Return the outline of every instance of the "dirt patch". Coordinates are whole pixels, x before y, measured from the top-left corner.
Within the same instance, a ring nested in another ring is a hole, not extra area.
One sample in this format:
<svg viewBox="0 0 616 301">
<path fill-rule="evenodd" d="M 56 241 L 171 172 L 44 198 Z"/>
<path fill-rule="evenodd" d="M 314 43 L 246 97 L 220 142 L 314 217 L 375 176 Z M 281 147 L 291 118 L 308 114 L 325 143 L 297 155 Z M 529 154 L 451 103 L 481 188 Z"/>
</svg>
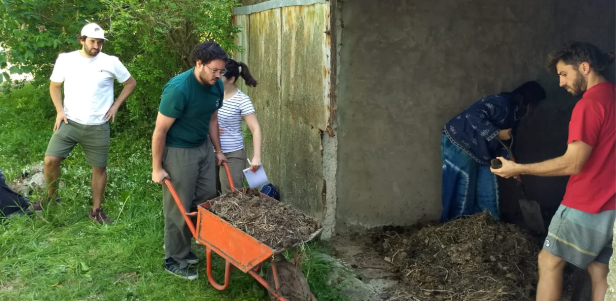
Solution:
<svg viewBox="0 0 616 301">
<path fill-rule="evenodd" d="M 9 291 L 7 292 L 13 291 L 13 286 L 9 284 L 4 284 L 0 285 L 0 291 Z"/>
<path fill-rule="evenodd" d="M 247 189 L 245 193 L 235 192 L 223 196 L 211 206 L 209 210 L 229 223 L 275 250 L 283 249 L 308 240 L 318 229 L 322 227 L 314 218 L 307 216 L 295 209 L 283 203 L 273 199 L 265 199 L 261 197 L 259 191 L 255 189 Z"/>
<path fill-rule="evenodd" d="M 45 188 L 45 179 L 43 171 L 45 167 L 42 165 L 37 165 L 29 167 L 23 170 L 20 176 L 12 181 L 7 183 L 10 188 L 15 192 L 24 196 L 28 196 L 34 193 L 42 193 Z M 63 186 L 62 182 L 60 186 Z"/>
<path fill-rule="evenodd" d="M 366 301 L 385 300 L 389 299 L 392 295 L 389 291 L 399 287 L 400 278 L 396 270 L 395 266 L 383 260 L 383 255 L 378 253 L 371 241 L 370 233 L 362 232 L 354 232 L 350 233 L 337 234 L 326 242 L 338 262 L 358 278 L 373 294 L 364 293 L 353 286 L 354 279 L 343 279 L 342 282 L 333 281 L 332 285 L 337 285 L 341 287 L 348 300 Z M 333 270 L 333 274 L 329 276 L 331 280 L 336 280 L 336 270 Z M 395 300 L 409 300 L 404 298 Z"/>
<path fill-rule="evenodd" d="M 127 282 L 130 283 L 134 283 L 138 281 L 139 279 L 140 278 L 138 273 L 134 272 L 130 273 L 123 274 L 112 284 L 116 285 L 119 283 Z"/>
<path fill-rule="evenodd" d="M 403 231 L 399 229 L 385 229 L 372 234 L 372 243 L 384 258 L 395 266 L 405 286 L 392 294 L 396 297 L 409 300 L 483 300 L 487 301 L 498 300 L 534 300 L 537 271 L 536 258 L 542 244 L 525 231 L 514 225 L 495 221 L 488 213 L 484 212 L 463 219 L 459 219 L 445 224 L 434 224 Z"/>
<path fill-rule="evenodd" d="M 7 282 L 0 282 L 0 292 L 11 292 L 24 289 L 23 283 L 22 285 L 19 280 L 20 279 L 15 279 L 15 280 Z"/>
</svg>

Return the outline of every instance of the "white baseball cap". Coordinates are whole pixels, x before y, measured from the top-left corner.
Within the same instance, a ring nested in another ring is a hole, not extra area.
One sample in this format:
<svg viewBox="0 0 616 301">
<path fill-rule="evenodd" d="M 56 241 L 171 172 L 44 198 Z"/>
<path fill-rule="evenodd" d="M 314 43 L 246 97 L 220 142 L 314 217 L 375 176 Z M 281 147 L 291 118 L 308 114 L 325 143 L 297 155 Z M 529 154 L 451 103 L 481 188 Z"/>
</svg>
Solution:
<svg viewBox="0 0 616 301">
<path fill-rule="evenodd" d="M 82 28 L 81 32 L 81 36 L 84 36 L 92 38 L 99 39 L 107 40 L 104 36 L 104 31 L 98 24 L 94 23 L 89 23 Z"/>
</svg>

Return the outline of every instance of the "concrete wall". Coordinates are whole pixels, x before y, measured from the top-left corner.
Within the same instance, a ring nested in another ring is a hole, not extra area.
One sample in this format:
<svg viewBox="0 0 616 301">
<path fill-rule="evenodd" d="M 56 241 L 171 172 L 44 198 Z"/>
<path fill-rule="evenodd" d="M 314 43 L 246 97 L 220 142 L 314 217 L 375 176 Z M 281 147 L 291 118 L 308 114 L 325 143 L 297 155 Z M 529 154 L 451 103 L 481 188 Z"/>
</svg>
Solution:
<svg viewBox="0 0 616 301">
<path fill-rule="evenodd" d="M 535 116 L 526 120 L 520 129 L 520 137 L 517 141 L 517 154 L 521 162 L 538 161 L 563 154 L 565 147 L 568 121 L 575 99 L 557 86 L 557 77 L 543 70 L 545 55 L 569 39 L 582 39 L 593 43 L 604 49 L 614 49 L 614 0 L 489 1 L 485 0 L 413 1 L 392 0 L 386 1 L 353 0 L 340 2 L 342 31 L 341 39 L 338 102 L 338 180 L 337 227 L 341 230 L 356 227 L 368 227 L 386 224 L 408 225 L 424 219 L 437 219 L 441 209 L 440 192 L 441 178 L 440 141 L 441 129 L 448 120 L 483 96 L 513 89 L 526 80 L 538 80 L 546 89 L 548 96 Z M 526 181 L 530 198 L 538 200 L 547 208 L 553 208 L 562 198 L 566 178 L 539 178 L 527 177 Z M 514 187 L 502 186 L 502 210 L 516 211 L 518 194 Z"/>
<path fill-rule="evenodd" d="M 245 6 L 250 5 L 258 4 L 259 3 L 266 2 L 269 0 L 241 0 L 240 3 Z"/>
</svg>

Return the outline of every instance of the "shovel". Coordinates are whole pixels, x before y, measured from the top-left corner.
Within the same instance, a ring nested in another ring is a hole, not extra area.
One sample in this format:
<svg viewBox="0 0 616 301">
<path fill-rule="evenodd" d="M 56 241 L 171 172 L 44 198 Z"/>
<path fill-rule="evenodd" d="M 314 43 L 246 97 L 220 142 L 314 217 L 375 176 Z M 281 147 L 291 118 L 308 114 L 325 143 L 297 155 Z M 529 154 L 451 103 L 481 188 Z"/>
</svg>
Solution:
<svg viewBox="0 0 616 301">
<path fill-rule="evenodd" d="M 541 208 L 538 202 L 528 199 L 523 182 L 522 183 L 521 177 L 518 176 L 516 181 L 522 192 L 523 198 L 519 200 L 520 207 L 523 217 L 525 223 L 529 229 L 536 232 L 540 234 L 546 234 L 546 231 L 543 218 L 541 212 Z M 511 160 L 514 161 L 514 158 L 511 151 L 511 147 L 513 146 L 513 137 L 512 135 L 510 145 L 506 146 L 503 142 L 499 140 L 500 143 L 504 146 L 508 153 Z M 502 162 L 498 159 L 492 159 L 491 162 L 491 167 L 494 169 L 498 169 L 502 167 Z"/>
</svg>

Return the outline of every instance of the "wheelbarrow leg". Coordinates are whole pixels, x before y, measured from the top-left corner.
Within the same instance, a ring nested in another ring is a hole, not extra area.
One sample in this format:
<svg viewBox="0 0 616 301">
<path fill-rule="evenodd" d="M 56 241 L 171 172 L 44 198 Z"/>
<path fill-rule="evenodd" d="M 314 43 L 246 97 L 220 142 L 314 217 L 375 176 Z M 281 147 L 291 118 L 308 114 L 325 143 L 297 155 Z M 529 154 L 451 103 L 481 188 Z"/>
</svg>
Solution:
<svg viewBox="0 0 616 301">
<path fill-rule="evenodd" d="M 272 260 L 271 265 L 271 269 L 272 269 L 275 286 L 276 292 L 279 292 L 280 290 L 280 283 L 278 278 L 278 274 L 275 265 L 275 260 Z"/>
<path fill-rule="evenodd" d="M 259 272 L 261 270 L 262 264 L 260 264 L 253 269 L 255 272 Z"/>
<path fill-rule="evenodd" d="M 213 277 L 212 272 L 211 259 L 212 251 L 210 247 L 206 247 L 206 251 L 207 273 L 209 283 L 216 289 L 219 290 L 225 290 L 228 286 L 230 282 L 230 273 L 233 268 L 233 265 L 227 260 L 225 260 L 225 272 L 224 285 L 221 285 L 217 283 Z"/>
</svg>

